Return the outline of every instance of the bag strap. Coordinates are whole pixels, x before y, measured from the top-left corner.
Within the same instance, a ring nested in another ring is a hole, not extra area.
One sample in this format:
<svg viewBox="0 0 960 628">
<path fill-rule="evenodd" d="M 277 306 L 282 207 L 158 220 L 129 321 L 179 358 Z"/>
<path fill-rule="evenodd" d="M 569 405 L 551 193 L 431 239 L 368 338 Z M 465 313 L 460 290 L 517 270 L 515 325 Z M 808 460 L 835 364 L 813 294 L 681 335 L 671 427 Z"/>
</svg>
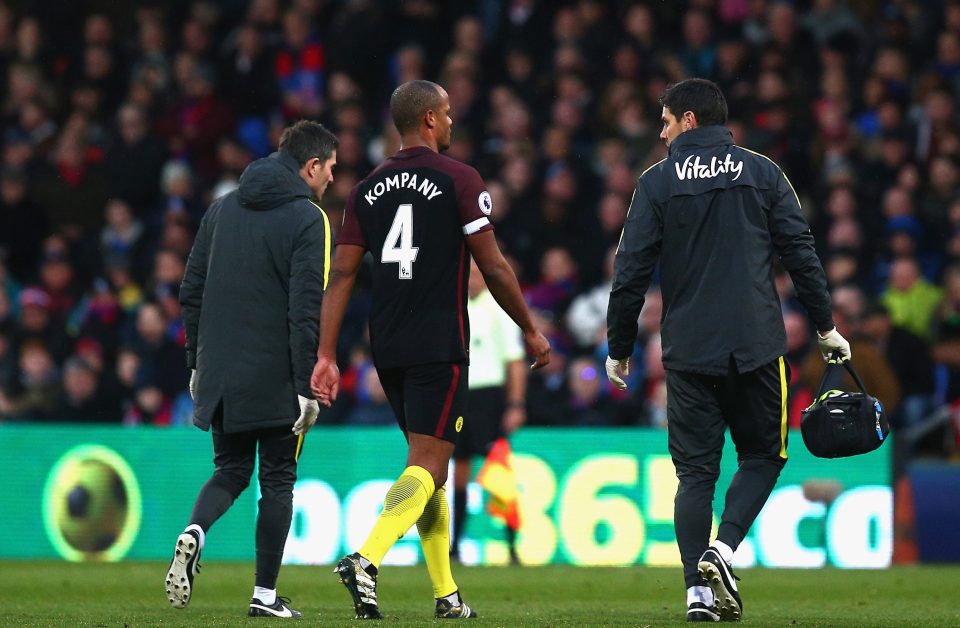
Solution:
<svg viewBox="0 0 960 628">
<path fill-rule="evenodd" d="M 832 354 L 826 368 L 822 378 L 814 401 L 818 401 L 825 391 L 825 387 L 829 376 L 833 368 L 841 363 L 854 380 L 856 384 L 864 394 L 868 394 L 861 379 L 854 368 L 851 360 L 840 361 L 841 355 L 838 351 Z"/>
</svg>

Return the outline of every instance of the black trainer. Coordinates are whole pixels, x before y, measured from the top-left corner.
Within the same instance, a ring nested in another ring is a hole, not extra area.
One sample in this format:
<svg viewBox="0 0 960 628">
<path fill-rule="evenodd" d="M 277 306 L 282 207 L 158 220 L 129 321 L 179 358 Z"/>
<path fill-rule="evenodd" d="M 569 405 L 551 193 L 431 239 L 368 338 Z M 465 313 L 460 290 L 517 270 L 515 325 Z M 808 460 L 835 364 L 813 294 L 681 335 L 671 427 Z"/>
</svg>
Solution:
<svg viewBox="0 0 960 628">
<path fill-rule="evenodd" d="M 459 619 L 478 618 L 478 613 L 466 604 L 457 591 L 456 593 L 459 604 L 455 605 L 445 598 L 436 599 L 435 618 L 440 619 Z"/>
<path fill-rule="evenodd" d="M 724 561 L 717 550 L 710 546 L 702 556 L 698 565 L 699 573 L 708 583 L 714 594 L 716 607 L 722 621 L 739 621 L 742 616 L 742 601 L 739 595 L 736 582 L 739 578 L 734 575 L 731 566 Z"/>
<path fill-rule="evenodd" d="M 274 604 L 268 605 L 257 598 L 252 598 L 249 605 L 248 617 L 256 617 L 288 618 L 299 619 L 303 617 L 302 613 L 289 607 L 290 599 L 277 595 Z"/>
<path fill-rule="evenodd" d="M 720 620 L 720 616 L 717 612 L 716 606 L 709 606 L 701 602 L 694 602 L 688 605 L 687 618 L 687 622 L 716 622 Z"/>
<path fill-rule="evenodd" d="M 191 600 L 193 579 L 200 569 L 199 561 L 201 552 L 199 536 L 195 531 L 191 530 L 180 534 L 176 543 L 175 552 L 168 569 L 165 580 L 165 587 L 168 600 L 174 608 L 185 608 Z"/>
<path fill-rule="evenodd" d="M 353 599 L 357 619 L 382 619 L 376 597 L 377 570 L 371 565 L 368 572 L 361 566 L 359 553 L 353 553 L 342 558 L 337 564 L 333 571 L 339 575 L 341 581 L 350 593 Z"/>
</svg>

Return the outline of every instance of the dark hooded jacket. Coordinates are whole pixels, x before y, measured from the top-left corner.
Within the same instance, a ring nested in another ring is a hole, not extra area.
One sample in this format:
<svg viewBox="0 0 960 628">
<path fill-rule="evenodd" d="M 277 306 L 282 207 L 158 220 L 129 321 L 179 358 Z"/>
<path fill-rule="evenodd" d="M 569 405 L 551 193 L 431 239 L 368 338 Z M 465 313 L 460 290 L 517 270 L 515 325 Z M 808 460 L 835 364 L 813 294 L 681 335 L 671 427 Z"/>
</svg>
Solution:
<svg viewBox="0 0 960 628">
<path fill-rule="evenodd" d="M 194 422 L 198 427 L 231 433 L 293 424 L 300 413 L 297 395 L 313 398 L 309 384 L 318 346 L 319 313 L 329 265 L 330 231 L 326 215 L 313 201 L 313 193 L 299 175 L 296 160 L 280 152 L 252 163 L 242 174 L 238 189 L 214 201 L 202 219 L 188 262 L 180 294 L 186 335 L 187 367 L 197 370 Z M 215 419 L 222 403 L 222 427 Z"/>
</svg>

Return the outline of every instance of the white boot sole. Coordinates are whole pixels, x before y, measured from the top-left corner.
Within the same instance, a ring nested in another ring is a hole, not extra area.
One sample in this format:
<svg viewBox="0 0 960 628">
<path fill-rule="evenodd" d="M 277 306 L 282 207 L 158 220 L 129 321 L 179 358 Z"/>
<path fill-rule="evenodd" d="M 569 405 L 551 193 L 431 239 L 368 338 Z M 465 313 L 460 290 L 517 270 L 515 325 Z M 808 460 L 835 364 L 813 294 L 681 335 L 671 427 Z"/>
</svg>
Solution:
<svg viewBox="0 0 960 628">
<path fill-rule="evenodd" d="M 190 560 L 198 550 L 196 538 L 192 534 L 182 533 L 177 540 L 174 557 L 170 565 L 165 581 L 165 587 L 168 600 L 174 608 L 185 608 L 191 599 L 192 589 L 190 579 L 188 575 L 188 564 Z"/>
</svg>

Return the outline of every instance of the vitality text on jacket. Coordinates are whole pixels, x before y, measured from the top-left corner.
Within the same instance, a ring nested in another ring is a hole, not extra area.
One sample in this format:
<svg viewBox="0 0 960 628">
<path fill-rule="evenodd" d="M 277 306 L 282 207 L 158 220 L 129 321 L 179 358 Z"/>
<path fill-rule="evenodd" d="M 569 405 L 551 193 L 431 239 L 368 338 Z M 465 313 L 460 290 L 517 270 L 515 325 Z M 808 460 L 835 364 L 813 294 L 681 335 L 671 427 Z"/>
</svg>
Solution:
<svg viewBox="0 0 960 628">
<path fill-rule="evenodd" d="M 676 162 L 675 169 L 679 180 L 713 178 L 721 174 L 737 173 L 732 180 L 737 180 L 742 173 L 743 161 L 734 162 L 729 152 L 721 162 L 715 155 L 708 164 L 701 163 L 701 157 L 692 155 L 687 157 L 682 164 Z"/>
<path fill-rule="evenodd" d="M 443 193 L 437 186 L 426 178 L 419 180 L 417 174 L 412 174 L 406 171 L 397 173 L 378 182 L 363 196 L 371 207 L 378 197 L 391 190 L 404 188 L 416 190 L 430 200 Z"/>
</svg>

